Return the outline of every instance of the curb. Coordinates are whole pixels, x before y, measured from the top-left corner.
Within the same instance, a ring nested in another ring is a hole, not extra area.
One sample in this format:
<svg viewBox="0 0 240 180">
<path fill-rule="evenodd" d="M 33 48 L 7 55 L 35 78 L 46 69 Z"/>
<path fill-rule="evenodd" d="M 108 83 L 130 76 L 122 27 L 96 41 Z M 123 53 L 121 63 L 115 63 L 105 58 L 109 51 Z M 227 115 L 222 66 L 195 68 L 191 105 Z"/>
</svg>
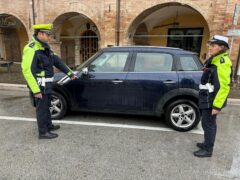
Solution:
<svg viewBox="0 0 240 180">
<path fill-rule="evenodd" d="M 28 91 L 27 85 L 19 84 L 12 84 L 4 83 L 0 83 L 0 90 L 8 90 L 23 91 Z"/>
<path fill-rule="evenodd" d="M 19 84 L 12 84 L 4 83 L 0 83 L 0 90 L 8 90 L 23 91 L 29 91 L 29 88 L 28 90 L 27 85 Z M 228 98 L 228 104 L 233 105 L 240 105 L 240 99 Z"/>
<path fill-rule="evenodd" d="M 227 104 L 234 105 L 240 105 L 240 99 L 238 99 L 229 98 L 228 97 Z"/>
</svg>

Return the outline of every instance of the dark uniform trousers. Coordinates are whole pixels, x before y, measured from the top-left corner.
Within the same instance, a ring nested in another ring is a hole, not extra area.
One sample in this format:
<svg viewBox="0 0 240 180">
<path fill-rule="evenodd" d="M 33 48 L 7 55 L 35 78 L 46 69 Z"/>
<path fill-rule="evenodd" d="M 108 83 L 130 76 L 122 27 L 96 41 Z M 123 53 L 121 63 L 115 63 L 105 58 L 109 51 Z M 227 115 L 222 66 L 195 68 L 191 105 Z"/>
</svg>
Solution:
<svg viewBox="0 0 240 180">
<path fill-rule="evenodd" d="M 217 129 L 216 119 L 217 115 L 211 115 L 212 111 L 212 109 L 203 109 L 201 110 L 202 116 L 202 125 L 204 132 L 204 145 L 206 150 L 212 153 L 215 140 Z"/>
<path fill-rule="evenodd" d="M 39 134 L 43 134 L 49 131 L 48 129 L 52 126 L 52 123 L 50 111 L 49 109 L 51 101 L 51 94 L 41 94 L 43 95 L 42 99 L 36 98 L 36 110 L 37 122 L 38 126 Z"/>
</svg>

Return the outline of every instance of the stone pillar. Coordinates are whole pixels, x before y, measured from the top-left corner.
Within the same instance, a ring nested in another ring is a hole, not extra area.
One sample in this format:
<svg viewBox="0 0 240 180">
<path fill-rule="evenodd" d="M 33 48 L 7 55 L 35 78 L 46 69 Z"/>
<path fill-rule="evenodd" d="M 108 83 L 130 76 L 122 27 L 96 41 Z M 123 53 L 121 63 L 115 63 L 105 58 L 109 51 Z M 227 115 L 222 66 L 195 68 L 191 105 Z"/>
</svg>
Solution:
<svg viewBox="0 0 240 180">
<path fill-rule="evenodd" d="M 54 39 L 54 41 L 53 39 L 50 43 L 49 41 L 49 44 L 54 53 L 59 57 L 60 57 L 61 60 L 61 42 Z M 54 68 L 54 73 L 57 73 L 61 71 L 55 67 Z"/>
<path fill-rule="evenodd" d="M 52 40 L 49 44 L 51 48 L 54 52 L 56 54 L 61 58 L 61 42 L 60 41 Z"/>
<path fill-rule="evenodd" d="M 75 41 L 75 65 L 80 65 L 81 64 L 80 59 L 80 39 L 76 38 Z"/>
</svg>

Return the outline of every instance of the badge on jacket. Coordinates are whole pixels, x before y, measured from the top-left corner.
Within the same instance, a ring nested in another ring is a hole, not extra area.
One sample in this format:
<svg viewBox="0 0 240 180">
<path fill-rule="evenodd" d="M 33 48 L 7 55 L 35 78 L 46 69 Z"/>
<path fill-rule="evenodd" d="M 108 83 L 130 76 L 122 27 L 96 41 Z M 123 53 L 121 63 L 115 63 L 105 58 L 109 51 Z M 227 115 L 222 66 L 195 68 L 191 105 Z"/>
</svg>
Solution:
<svg viewBox="0 0 240 180">
<path fill-rule="evenodd" d="M 223 63 L 225 63 L 225 61 L 223 57 L 221 57 L 220 61 L 221 65 Z"/>
<path fill-rule="evenodd" d="M 29 45 L 29 47 L 33 48 L 35 44 L 35 42 L 31 42 Z"/>
</svg>

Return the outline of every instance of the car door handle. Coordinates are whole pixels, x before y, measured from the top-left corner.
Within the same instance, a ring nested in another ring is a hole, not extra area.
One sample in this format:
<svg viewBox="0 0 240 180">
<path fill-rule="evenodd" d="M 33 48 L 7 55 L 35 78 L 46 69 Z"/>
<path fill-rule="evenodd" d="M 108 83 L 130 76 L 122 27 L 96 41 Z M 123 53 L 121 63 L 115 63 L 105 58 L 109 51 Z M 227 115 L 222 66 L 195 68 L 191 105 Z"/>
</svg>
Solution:
<svg viewBox="0 0 240 180">
<path fill-rule="evenodd" d="M 177 82 L 172 80 L 171 80 L 167 80 L 162 82 L 165 84 L 173 84 Z"/>
<path fill-rule="evenodd" d="M 124 82 L 121 80 L 113 80 L 112 82 L 115 84 L 122 83 Z"/>
</svg>

